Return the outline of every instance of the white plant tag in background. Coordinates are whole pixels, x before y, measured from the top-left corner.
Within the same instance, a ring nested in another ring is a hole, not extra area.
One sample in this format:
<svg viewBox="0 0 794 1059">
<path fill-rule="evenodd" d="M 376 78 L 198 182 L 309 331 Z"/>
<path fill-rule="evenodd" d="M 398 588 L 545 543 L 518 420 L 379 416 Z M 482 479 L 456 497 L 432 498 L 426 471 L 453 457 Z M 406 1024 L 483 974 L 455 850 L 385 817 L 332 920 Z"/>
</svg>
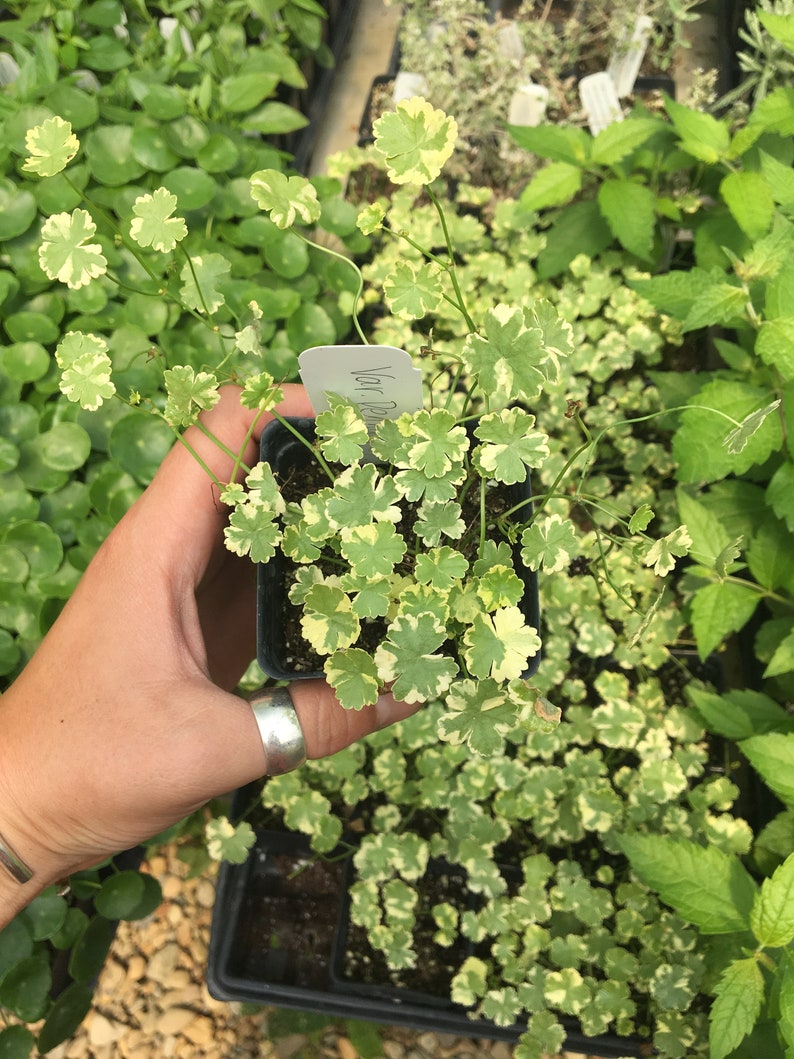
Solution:
<svg viewBox="0 0 794 1059">
<path fill-rule="evenodd" d="M 415 96 L 421 96 L 425 94 L 426 90 L 426 81 L 423 75 L 400 70 L 395 76 L 392 95 L 392 99 L 394 103 L 409 99 Z"/>
<path fill-rule="evenodd" d="M 623 120 L 623 115 L 613 80 L 608 73 L 603 71 L 583 77 L 579 83 L 580 98 L 588 118 L 588 122 L 591 133 L 595 135 L 614 122 Z"/>
<path fill-rule="evenodd" d="M 507 59 L 520 63 L 524 58 L 526 53 L 522 39 L 514 21 L 510 20 L 505 22 L 498 30 L 497 38 L 500 53 Z"/>
<path fill-rule="evenodd" d="M 632 91 L 642 63 L 654 23 L 648 15 L 638 15 L 631 34 L 624 30 L 610 59 L 607 71 L 615 86 L 617 96 L 621 98 L 629 95 Z"/>
<path fill-rule="evenodd" d="M 542 122 L 545 116 L 549 95 L 548 89 L 544 86 L 529 82 L 518 87 L 511 98 L 508 113 L 508 123 L 517 126 L 537 126 Z"/>
<path fill-rule="evenodd" d="M 299 355 L 300 375 L 316 415 L 330 407 L 326 395 L 331 392 L 355 402 L 361 410 L 371 435 L 382 420 L 398 418 L 403 412 L 415 412 L 423 408 L 422 371 L 415 367 L 409 354 L 395 347 L 382 345 L 332 345 L 312 347 Z"/>
</svg>

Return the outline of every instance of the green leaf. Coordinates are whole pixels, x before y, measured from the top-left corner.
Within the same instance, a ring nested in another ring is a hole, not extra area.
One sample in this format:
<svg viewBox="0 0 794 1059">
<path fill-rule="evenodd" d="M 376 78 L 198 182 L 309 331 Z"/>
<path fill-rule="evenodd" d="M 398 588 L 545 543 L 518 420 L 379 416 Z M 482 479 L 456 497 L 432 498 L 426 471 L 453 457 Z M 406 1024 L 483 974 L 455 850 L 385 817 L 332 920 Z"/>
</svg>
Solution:
<svg viewBox="0 0 794 1059">
<path fill-rule="evenodd" d="M 476 376 L 480 386 L 488 393 L 497 393 L 505 400 L 532 400 L 540 394 L 546 377 L 543 367 L 549 358 L 549 352 L 543 344 L 543 332 L 527 311 L 519 307 L 500 304 L 486 312 L 481 334 L 473 333 L 467 336 L 462 353 L 462 358 L 467 371 Z"/>
<path fill-rule="evenodd" d="M 483 477 L 491 477 L 506 484 L 513 484 L 526 481 L 528 469 L 540 467 L 549 454 L 548 439 L 544 433 L 533 430 L 535 417 L 515 407 L 482 416 L 474 434 L 484 443 L 475 448 L 472 454 L 472 460 Z"/>
<path fill-rule="evenodd" d="M 212 314 L 225 304 L 225 299 L 219 287 L 231 271 L 231 266 L 228 260 L 220 254 L 210 253 L 202 255 L 192 255 L 179 274 L 183 284 L 180 290 L 180 296 L 188 307 L 207 314 Z"/>
<path fill-rule="evenodd" d="M 573 200 L 582 188 L 582 167 L 564 162 L 551 162 L 537 172 L 522 193 L 520 199 L 521 206 L 529 210 L 538 210 L 553 206 L 558 206 L 566 204 Z"/>
<path fill-rule="evenodd" d="M 309 123 L 309 119 L 299 110 L 285 103 L 277 101 L 268 101 L 254 111 L 248 114 L 245 119 L 246 128 L 261 133 L 266 136 L 282 135 L 306 127 Z"/>
<path fill-rule="evenodd" d="M 451 501 L 440 501 L 436 502 L 425 500 L 418 511 L 418 517 L 414 527 L 416 533 L 428 546 L 433 547 L 438 546 L 443 535 L 452 539 L 460 539 L 467 528 L 461 516 L 461 508 L 458 503 Z"/>
<path fill-rule="evenodd" d="M 475 1004 L 487 992 L 488 966 L 484 961 L 474 956 L 468 956 L 454 977 L 452 984 L 451 997 L 454 1002 L 469 1007 Z"/>
<path fill-rule="evenodd" d="M 794 625 L 792 625 L 792 631 L 782 638 L 776 647 L 773 654 L 766 667 L 763 674 L 765 679 L 794 671 Z"/>
<path fill-rule="evenodd" d="M 649 188 L 626 179 L 607 179 L 600 185 L 597 196 L 598 204 L 613 234 L 625 249 L 644 260 L 650 259 L 655 227 L 656 197 Z"/>
<path fill-rule="evenodd" d="M 750 239 L 757 240 L 769 230 L 774 216 L 775 208 L 773 197 L 767 181 L 761 173 L 749 170 L 730 172 L 721 182 L 720 193 L 730 212 L 740 227 Z"/>
<path fill-rule="evenodd" d="M 299 176 L 287 177 L 278 170 L 266 169 L 254 173 L 250 179 L 251 193 L 258 206 L 267 212 L 274 224 L 281 229 L 292 228 L 299 219 L 305 224 L 312 224 L 319 220 L 321 213 L 321 206 L 315 188 L 306 178 Z"/>
<path fill-rule="evenodd" d="M 699 290 L 696 298 L 685 318 L 683 324 L 684 331 L 690 331 L 719 324 L 735 324 L 742 319 L 746 310 L 746 296 L 741 287 L 728 282 L 714 282 Z"/>
<path fill-rule="evenodd" d="M 754 613 L 759 603 L 760 597 L 752 588 L 739 584 L 724 582 L 705 586 L 697 590 L 692 602 L 692 625 L 701 659 L 705 660 L 711 652 L 717 648 L 726 637 L 742 628 Z"/>
<path fill-rule="evenodd" d="M 712 1005 L 710 1016 L 709 1038 L 711 1059 L 724 1059 L 732 1053 L 753 1028 L 760 1014 L 764 993 L 763 975 L 756 959 L 750 957 L 734 961 L 727 967 L 715 988 L 716 999 Z"/>
<path fill-rule="evenodd" d="M 357 648 L 348 649 L 334 652 L 325 662 L 324 669 L 327 680 L 335 690 L 340 703 L 344 708 L 357 710 L 377 702 L 381 686 L 378 677 L 377 668 L 373 659 L 367 652 Z"/>
<path fill-rule="evenodd" d="M 756 896 L 751 913 L 750 925 L 757 940 L 761 946 L 775 948 L 787 946 L 794 938 L 794 853 L 777 868 L 772 877 L 763 880 L 760 891 Z"/>
<path fill-rule="evenodd" d="M 36 1044 L 36 1039 L 32 1033 L 27 1027 L 18 1024 L 9 1026 L 0 1031 L 0 1059 L 29 1059 Z"/>
<path fill-rule="evenodd" d="M 437 309 L 443 298 L 443 289 L 436 266 L 422 264 L 417 268 L 408 262 L 398 262 L 382 287 L 389 307 L 394 315 L 407 319 L 420 319 Z"/>
<path fill-rule="evenodd" d="M 387 111 L 373 125 L 376 149 L 386 159 L 388 178 L 396 184 L 413 183 L 424 185 L 432 183 L 439 175 L 443 166 L 454 150 L 458 132 L 456 121 L 418 96 L 399 102 L 393 111 Z"/>
<path fill-rule="evenodd" d="M 302 633 L 306 639 L 318 653 L 328 655 L 352 645 L 359 635 L 360 623 L 352 608 L 352 603 L 348 595 L 339 588 L 331 585 L 318 583 L 312 586 L 306 594 L 301 622 Z"/>
<path fill-rule="evenodd" d="M 255 843 L 256 837 L 254 830 L 247 821 L 241 821 L 235 825 L 225 816 L 219 816 L 208 821 L 205 828 L 205 837 L 209 856 L 216 861 L 226 861 L 233 864 L 242 864 L 247 860 L 249 852 Z"/>
<path fill-rule="evenodd" d="M 221 81 L 219 89 L 220 102 L 223 110 L 232 113 L 242 113 L 251 110 L 271 94 L 278 84 L 279 78 L 276 73 L 265 73 L 258 71 L 254 73 L 247 73 L 226 77 Z"/>
<path fill-rule="evenodd" d="M 656 575 L 664 577 L 675 568 L 675 560 L 688 554 L 692 543 L 688 530 L 685 526 L 679 526 L 669 534 L 653 543 L 643 559 L 644 565 L 652 567 Z"/>
<path fill-rule="evenodd" d="M 28 131 L 26 137 L 26 145 L 29 155 L 22 167 L 25 171 L 34 173 L 43 177 L 49 177 L 61 172 L 75 156 L 79 148 L 79 141 L 73 133 L 71 124 L 60 117 L 54 116 Z"/>
<path fill-rule="evenodd" d="M 130 913 L 137 907 L 144 894 L 144 881 L 140 873 L 136 871 L 122 871 L 109 877 L 103 884 L 94 899 L 95 908 L 107 918 L 111 920 L 128 918 Z"/>
<path fill-rule="evenodd" d="M 541 648 L 541 641 L 535 630 L 525 624 L 523 615 L 517 606 L 498 608 L 494 613 L 477 615 L 464 635 L 463 642 L 465 659 L 472 675 L 481 679 L 492 677 L 498 681 L 517 679 L 527 669 L 528 659 L 535 656 Z"/>
<path fill-rule="evenodd" d="M 647 504 L 642 504 L 632 515 L 627 526 L 631 534 L 643 532 L 654 518 L 654 510 Z"/>
<path fill-rule="evenodd" d="M 744 449 L 753 435 L 760 429 L 767 417 L 777 410 L 781 403 L 779 399 L 761 409 L 747 415 L 737 427 L 726 435 L 724 442 L 728 452 L 732 455 L 740 454 Z M 791 341 L 794 341 L 794 326 L 792 326 Z M 764 323 L 761 330 L 768 325 Z"/>
<path fill-rule="evenodd" d="M 681 145 L 685 151 L 694 157 L 709 164 L 713 164 L 727 157 L 730 144 L 730 131 L 727 124 L 706 113 L 675 102 L 669 98 L 665 98 L 665 108 L 673 124 L 681 139 Z"/>
<path fill-rule="evenodd" d="M 368 433 L 366 423 L 360 414 L 349 401 L 340 398 L 332 394 L 328 395 L 330 408 L 317 416 L 315 421 L 317 437 L 321 439 L 321 450 L 327 460 L 350 465 L 361 459 L 363 455 L 363 450 L 368 441 Z"/>
<path fill-rule="evenodd" d="M 97 915 L 92 918 L 72 949 L 69 960 L 69 974 L 79 983 L 89 983 L 98 976 L 106 960 L 113 939 L 114 931 L 113 924 L 103 916 Z"/>
<path fill-rule="evenodd" d="M 536 571 L 542 568 L 546 573 L 554 573 L 565 569 L 579 551 L 575 525 L 569 520 L 556 514 L 534 521 L 521 535 L 521 560 L 532 570 Z"/>
<path fill-rule="evenodd" d="M 336 529 L 365 525 L 372 521 L 383 521 L 398 522 L 402 514 L 397 504 L 400 494 L 393 478 L 388 475 L 380 475 L 372 463 L 347 468 L 337 477 L 333 491 L 328 497 L 324 508 L 329 524 Z"/>
<path fill-rule="evenodd" d="M 748 930 L 750 914 L 758 887 L 737 857 L 726 854 L 714 846 L 704 847 L 692 842 L 670 838 L 665 835 L 620 835 L 618 842 L 639 878 L 682 916 L 694 924 L 705 934 L 722 934 Z"/>
<path fill-rule="evenodd" d="M 43 1016 L 49 1001 L 49 993 L 52 983 L 49 959 L 43 955 L 32 955 L 16 963 L 0 981 L 0 1004 L 24 1022 L 34 1022 Z"/>
<path fill-rule="evenodd" d="M 96 235 L 96 227 L 88 212 L 78 208 L 70 214 L 60 213 L 50 216 L 44 223 L 41 230 L 42 240 L 38 253 L 40 266 L 50 279 L 59 281 L 76 290 L 86 285 L 92 279 L 105 274 L 108 262 L 102 253 L 100 244 L 86 242 Z"/>
<path fill-rule="evenodd" d="M 282 532 L 276 521 L 276 512 L 255 504 L 242 504 L 233 511 L 224 530 L 224 539 L 227 548 L 235 554 L 241 556 L 249 555 L 252 561 L 258 563 L 266 563 L 272 558 L 281 539 Z"/>
<path fill-rule="evenodd" d="M 396 698 L 409 703 L 432 701 L 447 691 L 458 670 L 456 662 L 452 658 L 434 654 L 446 638 L 446 630 L 436 616 L 429 612 L 418 615 L 398 615 L 390 625 L 387 637 L 377 648 L 374 656 L 380 680 L 384 683 L 394 682 L 392 689 Z"/>
<path fill-rule="evenodd" d="M 756 735 L 742 741 L 741 750 L 764 781 L 781 799 L 789 808 L 794 808 L 794 734 L 771 732 L 766 734 Z"/>
<path fill-rule="evenodd" d="M 72 982 L 55 1000 L 38 1035 L 37 1046 L 39 1053 L 45 1054 L 75 1035 L 77 1030 L 90 1010 L 94 997 L 94 992 L 92 988 L 79 982 Z M 4 1055 L 0 1045 L 0 1056 Z"/>
<path fill-rule="evenodd" d="M 782 44 L 789 51 L 794 52 L 794 27 L 791 20 L 787 15 L 779 14 L 759 8 L 756 13 L 759 20 L 769 35 Z"/>
<path fill-rule="evenodd" d="M 612 123 L 598 133 L 593 139 L 591 161 L 596 164 L 612 166 L 621 161 L 658 132 L 665 129 L 665 125 L 656 118 L 643 118 L 632 116 L 632 120 Z"/>
<path fill-rule="evenodd" d="M 458 680 L 449 688 L 445 700 L 445 709 L 438 721 L 438 733 L 440 738 L 453 745 L 466 744 L 473 752 L 485 756 L 490 756 L 502 749 L 505 735 L 516 725 L 517 709 L 508 694 L 491 678 L 479 680 Z"/>
<path fill-rule="evenodd" d="M 757 334 L 754 350 L 763 362 L 777 369 L 785 381 L 794 381 L 794 316 L 786 315 L 762 322 Z M 760 414 L 768 413 L 779 405 L 779 401 L 766 406 Z"/>
<path fill-rule="evenodd" d="M 163 252 L 172 251 L 187 234 L 187 226 L 182 218 L 171 216 L 177 205 L 177 197 L 161 186 L 151 194 L 146 194 L 138 197 L 133 204 L 133 212 L 135 216 L 131 223 L 130 232 L 133 239 L 142 247 L 151 247 L 155 250 Z"/>
<path fill-rule="evenodd" d="M 582 167 L 588 160 L 592 150 L 593 139 L 587 131 L 576 126 L 547 124 L 533 127 L 525 126 L 508 126 L 511 136 L 519 146 L 540 156 L 559 162 L 565 162 Z"/>
<path fill-rule="evenodd" d="M 362 526 L 342 528 L 340 549 L 343 556 L 349 563 L 356 574 L 367 579 L 376 579 L 388 577 L 405 554 L 406 544 L 391 522 L 383 521 Z"/>
<path fill-rule="evenodd" d="M 794 721 L 783 708 L 763 693 L 745 689 L 733 690 L 720 694 L 689 686 L 686 694 L 703 719 L 709 730 L 733 740 L 742 740 L 771 730 L 794 727 Z"/>
<path fill-rule="evenodd" d="M 167 399 L 164 411 L 165 420 L 173 427 L 183 427 L 195 422 L 200 412 L 212 408 L 220 398 L 218 383 L 214 376 L 206 372 L 196 372 L 190 365 L 180 365 L 172 369 L 166 369 L 163 374 L 163 378 L 167 394 Z"/>
</svg>

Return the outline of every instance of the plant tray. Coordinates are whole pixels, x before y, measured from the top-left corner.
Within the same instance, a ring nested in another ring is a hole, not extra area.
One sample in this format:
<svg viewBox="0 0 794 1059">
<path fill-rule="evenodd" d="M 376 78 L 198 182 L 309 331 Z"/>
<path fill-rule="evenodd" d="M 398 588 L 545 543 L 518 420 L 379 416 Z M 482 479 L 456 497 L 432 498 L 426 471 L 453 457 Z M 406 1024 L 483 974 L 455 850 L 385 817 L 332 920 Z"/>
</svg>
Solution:
<svg viewBox="0 0 794 1059">
<path fill-rule="evenodd" d="M 351 1018 L 423 1030 L 515 1042 L 524 1030 L 523 1024 L 503 1028 L 488 1020 L 475 1018 L 466 1010 L 405 986 L 366 992 L 348 982 L 342 985 L 333 970 L 335 925 L 342 914 L 340 907 L 345 886 L 343 861 L 317 862 L 305 836 L 258 829 L 255 843 L 244 865 L 221 865 L 212 920 L 206 980 L 210 994 L 218 1000 L 273 1005 L 341 1018 Z M 648 1056 L 648 1044 L 610 1035 L 588 1038 L 571 1022 L 565 1048 L 605 1059 Z M 319 863 L 323 871 L 317 873 L 310 867 L 294 875 L 296 866 Z M 234 803 L 240 808 L 242 792 L 238 792 Z M 284 866 L 291 878 L 279 878 Z"/>
</svg>

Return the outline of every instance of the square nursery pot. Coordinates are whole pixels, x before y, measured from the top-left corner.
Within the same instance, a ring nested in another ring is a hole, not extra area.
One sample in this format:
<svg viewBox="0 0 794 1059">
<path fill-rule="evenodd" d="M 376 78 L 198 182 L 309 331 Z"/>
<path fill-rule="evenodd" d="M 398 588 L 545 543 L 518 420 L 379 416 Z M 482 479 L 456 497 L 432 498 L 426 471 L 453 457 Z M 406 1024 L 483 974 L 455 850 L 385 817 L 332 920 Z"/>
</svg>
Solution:
<svg viewBox="0 0 794 1059">
<path fill-rule="evenodd" d="M 334 854 L 324 861 L 311 852 L 305 836 L 259 828 L 249 858 L 243 865 L 221 864 L 213 913 L 206 980 L 211 995 L 221 1001 L 242 1001 L 308 1011 L 338 1018 L 351 1018 L 469 1037 L 517 1042 L 526 1025 L 501 1027 L 450 1001 L 447 990 L 455 965 L 477 950 L 463 938 L 451 955 L 424 953 L 419 959 L 430 967 L 400 972 L 400 982 L 389 981 L 382 958 L 370 948 L 362 933 L 350 923 L 347 887 L 355 876 L 349 847 L 346 860 Z M 472 900 L 465 887 L 465 871 L 442 861 L 431 861 L 424 879 L 417 881 L 421 904 L 414 938 L 420 948 L 422 932 L 431 938 L 435 928 L 426 903 L 444 899 L 467 907 Z M 562 1020 L 568 1031 L 565 1048 L 606 1059 L 647 1056 L 648 1044 L 610 1035 L 586 1038 L 573 1020 Z M 237 810 L 251 795 L 248 787 L 236 793 Z M 424 916 L 421 893 L 427 888 Z"/>
<path fill-rule="evenodd" d="M 268 676 L 276 680 L 287 680 L 323 677 L 322 660 L 313 655 L 300 634 L 298 610 L 288 599 L 290 572 L 290 561 L 279 551 L 268 563 L 259 565 L 257 598 L 257 637 L 259 665 Z M 313 462 L 305 446 L 278 421 L 273 421 L 262 432 L 260 453 L 262 460 L 267 461 L 280 482 L 295 481 L 298 490 L 296 496 L 301 497 L 300 485 L 313 473 Z M 520 606 L 527 623 L 536 629 L 540 629 L 538 582 L 537 574 L 522 565 L 519 556 L 520 550 L 517 545 L 514 551 L 515 569 L 524 582 L 524 593 Z M 529 503 L 531 492 L 528 479 L 524 484 L 508 487 L 508 500 L 512 505 Z M 310 441 L 315 438 L 314 418 L 295 418 L 288 420 L 296 430 Z M 541 661 L 539 652 L 530 662 L 530 667 L 523 675 L 526 679 L 535 673 Z M 310 492 L 322 486 L 323 479 L 309 485 Z"/>
</svg>

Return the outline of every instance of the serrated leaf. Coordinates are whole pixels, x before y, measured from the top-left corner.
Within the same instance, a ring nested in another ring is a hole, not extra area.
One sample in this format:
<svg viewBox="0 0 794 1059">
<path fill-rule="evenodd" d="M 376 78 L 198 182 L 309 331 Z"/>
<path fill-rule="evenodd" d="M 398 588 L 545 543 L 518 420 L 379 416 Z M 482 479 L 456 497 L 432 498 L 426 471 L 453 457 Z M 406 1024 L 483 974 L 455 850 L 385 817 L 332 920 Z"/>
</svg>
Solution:
<svg viewBox="0 0 794 1059">
<path fill-rule="evenodd" d="M 395 504 L 400 498 L 400 493 L 393 478 L 388 475 L 380 475 L 373 464 L 350 466 L 337 478 L 332 491 L 327 491 L 327 499 L 324 505 L 324 512 L 330 525 L 337 530 L 345 526 L 359 526 L 374 521 L 398 522 L 401 516 L 400 508 Z"/>
<path fill-rule="evenodd" d="M 116 391 L 111 379 L 112 367 L 107 344 L 101 337 L 88 333 L 70 330 L 60 341 L 55 352 L 56 362 L 62 370 L 60 389 L 69 400 L 78 403 L 85 409 L 93 411 L 100 407 L 104 400 L 109 399 Z"/>
<path fill-rule="evenodd" d="M 376 648 L 375 657 L 379 678 L 385 683 L 394 682 L 392 689 L 396 698 L 409 703 L 432 701 L 447 691 L 458 670 L 456 662 L 451 658 L 434 653 L 446 639 L 446 629 L 432 612 L 418 615 L 398 615 L 389 628 L 387 638 Z"/>
<path fill-rule="evenodd" d="M 477 381 L 486 393 L 497 393 L 505 400 L 532 400 L 541 392 L 546 376 L 543 368 L 550 355 L 544 344 L 544 333 L 526 310 L 519 307 L 500 304 L 486 312 L 481 334 L 474 333 L 467 336 L 462 353 L 463 362 L 468 372 L 477 376 Z"/>
<path fill-rule="evenodd" d="M 384 283 L 383 290 L 390 309 L 394 315 L 406 319 L 420 319 L 437 309 L 443 298 L 443 288 L 435 267 L 424 263 L 417 268 L 408 262 L 398 262 Z"/>
<path fill-rule="evenodd" d="M 680 138 L 683 149 L 696 158 L 712 165 L 727 156 L 730 144 L 730 131 L 727 123 L 720 121 L 709 114 L 677 103 L 669 98 L 665 98 L 665 108 Z"/>
<path fill-rule="evenodd" d="M 794 734 L 771 732 L 766 734 L 756 735 L 742 741 L 741 750 L 764 781 L 781 799 L 787 807 L 794 808 Z"/>
<path fill-rule="evenodd" d="M 307 591 L 304 603 L 304 612 L 301 618 L 301 627 L 304 637 L 318 653 L 328 655 L 352 645 L 358 637 L 360 629 L 360 622 L 352 609 L 352 602 L 345 592 L 334 586 L 326 584 L 315 584 Z"/>
<path fill-rule="evenodd" d="M 757 335 L 754 350 L 763 362 L 777 369 L 786 382 L 794 380 L 794 354 L 791 349 L 794 338 L 794 316 L 786 315 L 763 321 Z"/>
<path fill-rule="evenodd" d="M 736 960 L 727 967 L 715 988 L 716 997 L 710 1012 L 709 1038 L 711 1059 L 724 1059 L 733 1052 L 754 1027 L 760 1013 L 764 995 L 763 975 L 756 959 L 751 957 Z"/>
<path fill-rule="evenodd" d="M 70 289 L 79 290 L 93 279 L 106 273 L 107 261 L 102 253 L 100 244 L 87 242 L 96 235 L 96 227 L 89 213 L 81 209 L 76 209 L 70 214 L 65 212 L 54 214 L 45 220 L 41 231 L 42 241 L 38 251 L 39 263 L 48 278 L 65 283 Z"/>
<path fill-rule="evenodd" d="M 73 133 L 71 124 L 57 115 L 46 120 L 26 133 L 26 148 L 29 154 L 22 167 L 26 171 L 45 177 L 51 177 L 61 172 L 73 158 L 79 149 L 79 141 Z"/>
<path fill-rule="evenodd" d="M 654 193 L 647 187 L 625 179 L 607 179 L 600 185 L 597 196 L 598 204 L 613 234 L 625 249 L 644 260 L 650 259 L 656 220 L 656 201 Z"/>
<path fill-rule="evenodd" d="M 658 893 L 662 900 L 706 934 L 721 934 L 747 930 L 757 886 L 737 857 L 724 853 L 715 846 L 704 847 L 692 842 L 656 835 L 621 835 L 618 841 L 636 873 L 645 884 Z"/>
<path fill-rule="evenodd" d="M 697 590 L 692 602 L 692 625 L 701 659 L 705 659 L 729 634 L 737 631 L 745 625 L 757 608 L 760 598 L 757 592 L 743 585 L 725 582 L 705 586 Z"/>
<path fill-rule="evenodd" d="M 368 441 L 368 433 L 366 423 L 360 414 L 349 401 L 342 399 L 335 395 L 329 393 L 328 398 L 330 408 L 320 413 L 315 419 L 316 431 L 324 457 L 330 461 L 351 465 L 362 458 L 364 447 Z"/>
<path fill-rule="evenodd" d="M 590 157 L 593 137 L 585 130 L 576 126 L 547 124 L 533 127 L 525 126 L 508 126 L 511 135 L 518 145 L 540 156 L 548 158 L 554 161 L 565 162 L 580 166 L 584 165 Z"/>
<path fill-rule="evenodd" d="M 454 150 L 458 132 L 455 120 L 420 97 L 415 97 L 398 103 L 395 110 L 386 112 L 373 125 L 376 149 L 386 159 L 388 178 L 397 184 L 414 183 L 423 185 L 432 183 L 439 175 L 443 166 Z"/>
<path fill-rule="evenodd" d="M 456 681 L 448 691 L 445 700 L 445 710 L 438 720 L 439 737 L 453 745 L 465 744 L 474 752 L 484 756 L 491 756 L 502 748 L 505 734 L 511 730 L 516 721 L 516 709 L 507 692 L 492 679 Z"/>
<path fill-rule="evenodd" d="M 412 417 L 410 443 L 396 458 L 397 466 L 414 468 L 429 478 L 443 478 L 461 464 L 470 444 L 464 428 L 456 424 L 454 413 L 440 409 L 422 410 Z"/>
<path fill-rule="evenodd" d="M 548 439 L 544 433 L 533 430 L 535 417 L 516 407 L 482 416 L 474 434 L 483 442 L 472 451 L 472 460 L 483 477 L 490 477 L 507 485 L 526 481 L 529 468 L 540 467 L 549 454 Z"/>
<path fill-rule="evenodd" d="M 751 413 L 744 418 L 738 427 L 729 432 L 724 439 L 724 443 L 729 453 L 734 455 L 743 451 L 751 437 L 760 429 L 766 418 L 780 406 L 780 400 L 776 400 L 764 408 Z M 791 336 L 794 340 L 794 331 Z"/>
<path fill-rule="evenodd" d="M 785 725 L 792 726 L 794 721 L 780 705 L 763 693 L 745 689 L 732 690 L 720 695 L 701 688 L 690 686 L 687 690 L 687 695 L 703 719 L 709 730 L 733 740 L 742 740 Z"/>
<path fill-rule="evenodd" d="M 591 160 L 597 164 L 611 166 L 616 164 L 658 132 L 667 128 L 659 119 L 634 117 L 629 121 L 611 123 L 593 138 Z"/>
<path fill-rule="evenodd" d="M 644 531 L 654 518 L 654 510 L 647 504 L 642 504 L 633 514 L 629 520 L 628 527 L 630 533 L 636 533 Z"/>
<path fill-rule="evenodd" d="M 750 239 L 757 240 L 767 232 L 774 216 L 775 206 L 771 191 L 765 178 L 760 172 L 749 170 L 738 170 L 728 174 L 721 182 L 720 193 L 731 214 L 741 229 Z"/>
<path fill-rule="evenodd" d="M 315 188 L 305 177 L 297 176 L 289 177 L 277 170 L 265 169 L 254 173 L 250 179 L 251 194 L 260 208 L 267 212 L 274 224 L 281 229 L 292 228 L 298 220 L 309 226 L 319 220 L 322 209 Z"/>
<path fill-rule="evenodd" d="M 384 521 L 357 527 L 346 527 L 342 529 L 340 549 L 343 556 L 357 575 L 370 579 L 378 579 L 388 577 L 405 554 L 406 544 L 391 522 Z"/>
<path fill-rule="evenodd" d="M 184 427 L 195 421 L 201 411 L 211 409 L 220 398 L 218 383 L 214 376 L 206 372 L 196 372 L 190 365 L 179 365 L 172 369 L 166 369 L 163 374 L 167 395 L 166 403 L 163 414 L 167 422 L 174 427 Z"/>
<path fill-rule="evenodd" d="M 654 543 L 648 551 L 643 561 L 646 566 L 653 567 L 654 573 L 658 576 L 666 576 L 674 569 L 676 559 L 687 555 L 692 544 L 692 540 L 686 527 L 680 526 L 669 534 Z"/>
<path fill-rule="evenodd" d="M 275 514 L 262 507 L 244 503 L 233 511 L 224 530 L 224 540 L 227 548 L 236 555 L 249 556 L 253 562 L 266 563 L 272 558 L 283 534 L 275 519 Z"/>
<path fill-rule="evenodd" d="M 187 235 L 188 229 L 182 217 L 171 217 L 178 204 L 177 197 L 161 186 L 151 194 L 146 194 L 138 197 L 133 204 L 133 212 L 135 216 L 131 223 L 130 232 L 133 239 L 143 248 L 151 246 L 155 251 L 170 252 Z"/>
<path fill-rule="evenodd" d="M 205 828 L 205 835 L 208 854 L 215 861 L 227 861 L 234 864 L 241 864 L 245 862 L 248 856 L 248 852 L 255 843 L 256 837 L 252 827 L 247 821 L 242 821 L 235 826 L 226 816 L 219 816 L 208 821 Z"/>
<path fill-rule="evenodd" d="M 727 282 L 716 282 L 700 290 L 683 323 L 683 331 L 689 331 L 719 324 L 734 324 L 743 317 L 747 300 L 744 292 L 740 287 Z"/>
<path fill-rule="evenodd" d="M 528 210 L 538 210 L 553 206 L 563 205 L 571 201 L 582 188 L 582 170 L 580 166 L 559 161 L 550 163 L 537 172 L 522 193 L 520 198 L 521 206 Z"/>
<path fill-rule="evenodd" d="M 556 514 L 535 520 L 521 535 L 521 561 L 533 571 L 541 569 L 548 573 L 559 572 L 566 567 L 579 551 L 575 525 L 571 521 Z"/>
<path fill-rule="evenodd" d="M 344 708 L 357 710 L 377 702 L 381 684 L 378 679 L 377 668 L 373 659 L 368 653 L 358 648 L 349 648 L 342 651 L 337 651 L 326 660 L 324 669 L 327 680 L 335 690 L 340 703 Z"/>
<path fill-rule="evenodd" d="M 518 679 L 527 667 L 528 659 L 535 656 L 540 649 L 541 642 L 536 630 L 526 625 L 523 615 L 517 606 L 499 608 L 491 614 L 478 614 L 463 636 L 464 655 L 471 674 L 482 679 L 492 677 L 498 681 Z"/>
<path fill-rule="evenodd" d="M 777 868 L 772 877 L 763 880 L 760 891 L 756 896 L 750 919 L 750 926 L 760 946 L 775 948 L 787 946 L 794 938 L 794 853 Z"/>
<path fill-rule="evenodd" d="M 461 516 L 461 506 L 455 501 L 444 501 L 438 502 L 424 501 L 419 509 L 418 516 L 414 529 L 417 535 L 423 540 L 426 545 L 433 547 L 437 546 L 443 536 L 453 539 L 460 539 L 467 527 Z"/>
</svg>

